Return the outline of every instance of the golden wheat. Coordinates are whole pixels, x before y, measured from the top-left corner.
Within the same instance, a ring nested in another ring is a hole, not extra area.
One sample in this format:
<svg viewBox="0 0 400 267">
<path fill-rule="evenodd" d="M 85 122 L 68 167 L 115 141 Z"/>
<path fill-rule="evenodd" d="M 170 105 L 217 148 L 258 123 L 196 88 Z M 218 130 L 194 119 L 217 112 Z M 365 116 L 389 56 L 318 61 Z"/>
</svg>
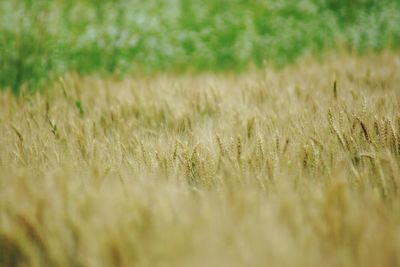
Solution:
<svg viewBox="0 0 400 267">
<path fill-rule="evenodd" d="M 400 56 L 394 52 L 360 57 L 347 54 L 327 56 L 322 62 L 309 58 L 278 71 L 271 68 L 249 71 L 243 74 L 163 75 L 152 77 L 117 79 L 81 76 L 72 73 L 64 76 L 42 93 L 23 93 L 19 98 L 4 90 L 0 96 L 0 266 L 362 266 L 400 266 L 400 198 L 398 193 L 400 156 L 400 121 L 399 112 Z"/>
</svg>

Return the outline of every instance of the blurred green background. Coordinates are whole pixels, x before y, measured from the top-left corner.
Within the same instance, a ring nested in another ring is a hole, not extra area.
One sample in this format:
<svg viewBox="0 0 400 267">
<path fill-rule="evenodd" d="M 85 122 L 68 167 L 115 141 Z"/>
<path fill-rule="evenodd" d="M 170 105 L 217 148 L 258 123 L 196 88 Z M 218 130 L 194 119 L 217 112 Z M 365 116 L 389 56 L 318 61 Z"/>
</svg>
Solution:
<svg viewBox="0 0 400 267">
<path fill-rule="evenodd" d="M 9 88 L 17 92 L 23 83 L 32 88 L 38 88 L 46 82 L 68 71 L 75 71 L 83 75 L 95 72 L 105 75 L 110 73 L 119 75 L 141 73 L 197 71 L 217 71 L 230 70 L 239 71 L 250 65 L 261 66 L 266 63 L 281 66 L 291 62 L 305 53 L 319 54 L 328 49 L 347 49 L 359 52 L 398 48 L 400 44 L 400 0 L 284 0 L 280 1 L 268 0 L 143 0 L 0 0 L 0 88 Z"/>
</svg>

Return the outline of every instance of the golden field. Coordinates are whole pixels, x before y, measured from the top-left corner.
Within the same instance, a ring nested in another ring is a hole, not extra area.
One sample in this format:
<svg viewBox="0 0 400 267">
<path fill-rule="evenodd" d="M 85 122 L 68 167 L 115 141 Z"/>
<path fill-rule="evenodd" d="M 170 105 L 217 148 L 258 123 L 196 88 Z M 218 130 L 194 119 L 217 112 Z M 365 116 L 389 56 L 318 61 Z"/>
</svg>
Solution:
<svg viewBox="0 0 400 267">
<path fill-rule="evenodd" d="M 239 74 L 164 75 L 118 79 L 95 76 L 83 77 L 72 73 L 64 76 L 43 92 L 15 97 L 8 91 L 0 92 L 0 266 L 266 266 L 400 266 L 400 54 L 392 52 L 357 57 L 349 54 L 331 54 L 320 60 L 305 58 L 294 65 L 278 70 L 267 68 Z"/>
</svg>

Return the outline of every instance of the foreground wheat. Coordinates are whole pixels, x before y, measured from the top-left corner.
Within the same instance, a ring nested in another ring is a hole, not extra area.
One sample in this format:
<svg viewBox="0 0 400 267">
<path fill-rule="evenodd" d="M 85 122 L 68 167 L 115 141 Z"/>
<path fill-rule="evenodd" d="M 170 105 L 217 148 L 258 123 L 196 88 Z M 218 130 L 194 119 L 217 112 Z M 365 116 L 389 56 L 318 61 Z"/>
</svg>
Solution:
<svg viewBox="0 0 400 267">
<path fill-rule="evenodd" d="M 97 77 L 80 78 L 72 74 L 65 77 L 47 91 L 29 96 L 14 97 L 7 91 L 0 94 L 0 266 L 400 266 L 400 112 L 400 55 L 384 54 L 378 56 L 329 58 L 323 63 L 306 61 L 278 72 L 268 69 L 240 75 L 164 76 L 145 79 L 104 80 Z"/>
</svg>

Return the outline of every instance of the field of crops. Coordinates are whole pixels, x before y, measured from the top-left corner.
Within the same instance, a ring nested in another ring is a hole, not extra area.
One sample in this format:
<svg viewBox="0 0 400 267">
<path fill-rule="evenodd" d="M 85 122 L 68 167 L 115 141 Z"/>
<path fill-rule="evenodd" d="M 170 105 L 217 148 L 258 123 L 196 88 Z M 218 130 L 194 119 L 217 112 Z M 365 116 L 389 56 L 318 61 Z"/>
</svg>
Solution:
<svg viewBox="0 0 400 267">
<path fill-rule="evenodd" d="M 320 62 L 309 58 L 279 70 L 267 68 L 235 74 L 160 75 L 149 78 L 106 79 L 98 75 L 82 77 L 73 73 L 66 74 L 55 84 L 40 93 L 14 96 L 10 90 L 0 93 L 0 266 L 331 266 L 400 266 L 400 112 L 400 55 L 387 52 L 378 55 L 371 54 L 360 57 L 349 54 L 332 54 Z"/>
<path fill-rule="evenodd" d="M 69 0 L 0 0 L 0 267 L 50 266 L 63 267 L 141 266 L 146 267 L 242 267 L 246 266 L 299 267 L 355 267 L 400 267 L 400 0 L 201 0 Z"/>
</svg>

